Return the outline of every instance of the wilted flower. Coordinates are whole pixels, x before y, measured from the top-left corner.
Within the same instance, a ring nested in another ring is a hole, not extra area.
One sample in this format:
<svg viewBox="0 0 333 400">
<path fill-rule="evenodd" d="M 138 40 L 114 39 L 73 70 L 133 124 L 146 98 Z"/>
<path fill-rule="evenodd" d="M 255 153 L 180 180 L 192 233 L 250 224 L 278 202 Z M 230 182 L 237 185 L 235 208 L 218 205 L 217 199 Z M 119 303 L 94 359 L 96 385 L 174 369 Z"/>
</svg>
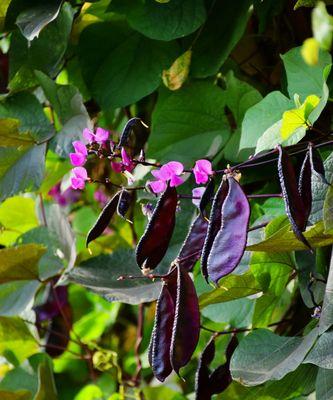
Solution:
<svg viewBox="0 0 333 400">
<path fill-rule="evenodd" d="M 75 150 L 75 153 L 70 153 L 70 156 L 71 164 L 75 166 L 81 166 L 85 164 L 87 157 L 88 153 L 86 147 L 84 143 L 80 141 L 75 141 L 72 143 Z"/>
<path fill-rule="evenodd" d="M 151 188 L 154 193 L 158 193 L 162 192 L 166 189 L 168 180 L 170 182 L 170 186 L 175 187 L 180 185 L 184 182 L 182 178 L 178 177 L 184 172 L 184 167 L 182 163 L 176 161 L 172 161 L 162 166 L 160 169 L 151 171 L 152 174 L 157 180 L 149 182 Z"/>
<path fill-rule="evenodd" d="M 204 184 L 208 182 L 209 176 L 213 174 L 212 166 L 210 161 L 203 159 L 196 161 L 193 171 L 195 178 L 197 184 Z"/>
<path fill-rule="evenodd" d="M 78 189 L 83 190 L 85 186 L 85 181 L 89 180 L 88 179 L 88 177 L 86 169 L 83 167 L 77 167 L 72 169 L 71 185 L 73 189 Z"/>
</svg>

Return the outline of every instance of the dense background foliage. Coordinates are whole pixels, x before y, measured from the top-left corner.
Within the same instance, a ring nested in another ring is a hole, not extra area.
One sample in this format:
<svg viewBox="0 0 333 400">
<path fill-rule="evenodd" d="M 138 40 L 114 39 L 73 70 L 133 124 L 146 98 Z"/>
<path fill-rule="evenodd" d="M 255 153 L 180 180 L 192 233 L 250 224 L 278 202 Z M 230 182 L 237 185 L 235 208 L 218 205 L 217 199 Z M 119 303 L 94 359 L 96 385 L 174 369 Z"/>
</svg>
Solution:
<svg viewBox="0 0 333 400">
<path fill-rule="evenodd" d="M 134 153 L 144 147 L 147 159 L 153 162 L 181 161 L 189 169 L 198 158 L 210 158 L 216 170 L 245 161 L 251 154 L 273 148 L 278 144 L 289 146 L 311 140 L 315 143 L 329 141 L 332 121 L 331 93 L 333 82 L 330 74 L 333 25 L 329 1 L 294 0 L 96 0 L 92 2 L 52 0 L 47 1 L 0 0 L 0 307 L 0 398 L 12 400 L 73 399 L 194 399 L 195 373 L 200 356 L 213 331 L 224 332 L 216 338 L 216 355 L 211 368 L 225 363 L 225 351 L 232 331 L 236 330 L 239 343 L 231 363 L 232 382 L 217 399 L 333 399 L 333 389 L 333 262 L 329 273 L 333 228 L 333 189 L 314 175 L 312 183 L 313 205 L 306 237 L 315 250 L 312 255 L 291 233 L 282 198 L 251 198 L 251 226 L 264 226 L 249 233 L 247 249 L 236 271 L 221 280 L 218 288 L 205 284 L 197 264 L 193 276 L 200 303 L 202 329 L 198 346 L 191 361 L 181 372 L 184 381 L 174 373 L 163 385 L 154 378 L 147 359 L 147 350 L 154 319 L 155 301 L 161 289 L 161 282 L 140 279 L 117 281 L 120 275 L 139 275 L 133 249 L 148 222 L 141 209 L 148 203 L 155 203 L 155 196 L 144 191 L 136 193 L 128 217 L 134 224 L 116 216 L 103 236 L 85 247 L 85 237 L 106 201 L 117 189 L 112 185 L 88 184 L 83 192 L 70 189 L 69 158 L 73 141 L 81 139 L 82 129 L 100 126 L 110 131 L 115 142 L 129 117 L 140 117 L 150 128 L 135 131 Z M 276 162 L 242 170 L 241 183 L 247 194 L 280 193 Z M 177 254 L 196 210 L 190 199 L 182 199 L 171 245 L 158 270 L 165 273 Z M 128 185 L 126 176 L 115 173 L 105 159 L 87 163 L 90 176 L 97 182 L 109 177 L 116 185 Z M 328 181 L 333 179 L 333 156 L 330 145 L 321 148 Z M 138 166 L 134 173 L 137 186 L 152 178 L 148 167 Z M 190 178 L 178 192 L 190 194 L 195 182 Z M 292 159 L 298 170 L 305 153 L 300 153 Z"/>
</svg>

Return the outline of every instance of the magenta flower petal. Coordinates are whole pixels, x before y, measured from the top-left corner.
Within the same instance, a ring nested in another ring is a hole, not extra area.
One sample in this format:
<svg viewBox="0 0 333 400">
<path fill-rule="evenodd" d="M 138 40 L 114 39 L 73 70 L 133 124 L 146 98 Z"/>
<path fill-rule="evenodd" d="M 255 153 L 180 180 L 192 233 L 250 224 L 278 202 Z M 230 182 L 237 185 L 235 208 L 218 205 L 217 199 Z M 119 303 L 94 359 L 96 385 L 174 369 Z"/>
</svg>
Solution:
<svg viewBox="0 0 333 400">
<path fill-rule="evenodd" d="M 71 180 L 71 187 L 76 190 L 77 189 L 83 190 L 85 186 L 85 182 L 84 180 L 80 178 L 72 177 Z"/>
<path fill-rule="evenodd" d="M 170 180 L 170 186 L 172 187 L 176 187 L 180 185 L 184 182 L 183 179 L 176 175 L 173 175 Z"/>
<path fill-rule="evenodd" d="M 79 167 L 81 166 L 74 168 L 73 167 L 72 172 L 75 178 L 79 178 L 85 181 L 86 180 L 88 180 L 88 177 L 86 169 L 83 167 Z"/>
<path fill-rule="evenodd" d="M 192 196 L 195 197 L 199 197 L 199 199 L 192 199 L 192 203 L 196 206 L 199 207 L 200 201 L 202 196 L 205 191 L 206 188 L 204 187 L 197 187 L 192 190 Z"/>
<path fill-rule="evenodd" d="M 176 161 L 172 161 L 165 164 L 165 165 L 173 175 L 179 175 L 183 173 L 184 169 L 184 167 L 182 163 Z"/>
<path fill-rule="evenodd" d="M 163 180 L 162 179 L 162 177 L 159 169 L 155 169 L 157 170 L 152 170 L 151 173 L 155 178 Z"/>
<path fill-rule="evenodd" d="M 78 167 L 84 165 L 86 161 L 86 157 L 83 154 L 79 153 L 70 153 L 70 160 L 72 165 Z"/>
<path fill-rule="evenodd" d="M 203 172 L 198 171 L 194 170 L 193 170 L 195 178 L 196 183 L 199 184 L 203 184 L 207 183 L 208 179 L 209 179 L 209 175 Z"/>
<path fill-rule="evenodd" d="M 121 163 L 112 161 L 111 164 L 111 168 L 112 168 L 114 172 L 118 173 L 122 172 L 122 165 Z"/>
<path fill-rule="evenodd" d="M 95 137 L 95 141 L 99 143 L 102 143 L 108 140 L 109 136 L 109 132 L 106 130 L 102 128 L 98 127 L 96 130 Z"/>
<path fill-rule="evenodd" d="M 88 143 L 92 143 L 94 141 L 95 135 L 87 128 L 86 127 L 83 131 L 83 137 Z"/>
<path fill-rule="evenodd" d="M 84 143 L 80 141 L 74 141 L 72 144 L 74 148 L 76 153 L 79 153 L 85 156 L 89 155 L 88 154 L 87 149 Z"/>
<path fill-rule="evenodd" d="M 205 159 L 201 159 L 196 161 L 194 169 L 200 172 L 205 173 L 208 175 L 210 175 L 213 173 L 212 166 L 211 162 Z"/>
<path fill-rule="evenodd" d="M 158 193 L 162 192 L 166 189 L 167 185 L 166 182 L 161 180 L 156 180 L 158 181 L 153 181 L 149 182 L 149 185 L 154 193 Z"/>
<path fill-rule="evenodd" d="M 124 147 L 121 148 L 121 153 L 122 161 L 123 165 L 128 166 L 130 166 L 132 162 L 126 151 Z"/>
</svg>

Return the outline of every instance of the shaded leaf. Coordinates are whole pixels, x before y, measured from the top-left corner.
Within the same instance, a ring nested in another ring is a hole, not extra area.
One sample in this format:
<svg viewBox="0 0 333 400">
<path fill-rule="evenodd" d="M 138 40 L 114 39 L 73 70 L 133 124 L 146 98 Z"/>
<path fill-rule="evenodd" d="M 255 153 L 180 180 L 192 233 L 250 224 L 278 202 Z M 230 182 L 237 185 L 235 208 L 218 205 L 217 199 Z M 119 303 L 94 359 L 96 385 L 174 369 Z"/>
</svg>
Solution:
<svg viewBox="0 0 333 400">
<path fill-rule="evenodd" d="M 55 384 L 53 375 L 53 371 L 52 360 L 48 357 L 45 356 L 43 362 L 42 360 L 38 366 L 38 389 L 36 394 L 33 400 L 58 400 L 57 392 Z"/>
<path fill-rule="evenodd" d="M 0 285 L 0 316 L 16 316 L 22 313 L 29 305 L 32 307 L 33 300 L 38 289 L 40 284 L 38 281 L 34 280 L 23 281 L 15 281 L 4 283 Z"/>
<path fill-rule="evenodd" d="M 319 400 L 331 400 L 333 395 L 333 370 L 331 369 L 327 369 L 319 368 L 316 383 L 316 399 Z"/>
<path fill-rule="evenodd" d="M 333 253 L 332 251 L 328 276 L 325 290 L 324 299 L 322 307 L 321 314 L 319 322 L 319 330 L 321 334 L 328 330 L 333 324 Z"/>
<path fill-rule="evenodd" d="M 311 363 L 320 367 L 328 369 L 333 369 L 333 332 L 324 332 L 319 338 L 303 362 L 306 363 Z"/>
</svg>

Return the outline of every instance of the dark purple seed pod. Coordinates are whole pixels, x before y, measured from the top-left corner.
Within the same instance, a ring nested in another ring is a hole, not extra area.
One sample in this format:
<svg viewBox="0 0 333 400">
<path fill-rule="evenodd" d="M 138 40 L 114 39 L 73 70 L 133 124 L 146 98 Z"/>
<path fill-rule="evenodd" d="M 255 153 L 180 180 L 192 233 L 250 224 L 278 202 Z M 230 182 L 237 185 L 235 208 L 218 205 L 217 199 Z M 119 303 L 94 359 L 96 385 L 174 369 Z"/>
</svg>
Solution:
<svg viewBox="0 0 333 400">
<path fill-rule="evenodd" d="M 172 334 L 170 359 L 173 370 L 179 375 L 179 370 L 189 362 L 198 342 L 200 330 L 200 317 L 198 299 L 192 279 L 185 269 L 177 266 L 177 283 L 176 304 L 175 315 Z"/>
<path fill-rule="evenodd" d="M 151 218 L 136 248 L 136 259 L 138 264 L 141 269 L 152 270 L 156 267 L 163 258 L 167 250 L 175 225 L 175 216 L 178 200 L 176 188 L 168 186 L 165 191 L 161 196 L 155 208 Z"/>
<path fill-rule="evenodd" d="M 109 224 L 113 215 L 116 211 L 120 195 L 121 192 L 117 192 L 106 205 L 103 209 L 94 225 L 90 230 L 87 235 L 86 242 L 86 246 L 87 248 L 89 243 L 97 238 L 102 234 Z"/>
<path fill-rule="evenodd" d="M 313 171 L 317 174 L 318 174 L 322 181 L 322 182 L 328 184 L 326 185 L 330 185 L 325 176 L 325 171 L 324 164 L 320 155 L 319 151 L 311 144 L 309 144 L 309 149 L 311 166 Z"/>
<path fill-rule="evenodd" d="M 246 247 L 248 226 L 250 215 L 250 206 L 247 197 L 238 182 L 232 176 L 228 176 L 228 192 L 223 204 L 221 212 L 221 227 L 217 234 L 211 247 L 207 262 L 207 270 L 210 279 L 217 283 L 219 279 L 231 273 L 238 265 L 244 253 Z"/>
<path fill-rule="evenodd" d="M 138 127 L 143 126 L 146 128 L 148 128 L 146 124 L 144 124 L 140 118 L 136 117 L 129 119 L 122 131 L 119 142 L 116 148 L 120 148 L 127 145 L 129 137 L 133 130 Z"/>
<path fill-rule="evenodd" d="M 210 203 L 212 198 L 214 194 L 215 184 L 215 179 L 212 177 L 211 177 L 202 196 L 200 200 L 199 207 L 200 212 L 203 217 L 205 214 L 205 210 L 208 204 Z"/>
<path fill-rule="evenodd" d="M 159 297 L 157 302 L 156 309 L 154 326 L 149 347 L 148 357 L 155 377 L 162 382 L 169 376 L 172 371 L 172 368 L 170 360 L 170 352 L 172 333 L 175 313 L 177 284 L 177 272 L 175 269 L 165 280 Z"/>
<path fill-rule="evenodd" d="M 191 271 L 198 260 L 199 260 L 207 232 L 208 224 L 207 220 L 205 219 L 199 214 L 195 219 L 192 224 L 190 228 L 187 236 L 179 253 L 177 257 L 178 263 L 181 267 Z"/>
<path fill-rule="evenodd" d="M 126 219 L 126 214 L 130 206 L 132 197 L 131 192 L 125 189 L 124 188 L 121 192 L 118 203 L 117 208 L 117 214 L 120 216 L 124 219 Z"/>
<path fill-rule="evenodd" d="M 212 245 L 217 234 L 221 227 L 222 217 L 221 213 L 222 207 L 228 192 L 228 183 L 225 177 L 223 177 L 220 185 L 214 197 L 212 206 L 209 218 L 209 222 L 202 252 L 201 261 L 201 266 L 202 274 L 208 282 L 208 277 L 207 264 L 208 258 Z"/>
<path fill-rule="evenodd" d="M 298 191 L 304 206 L 304 210 L 306 221 L 307 221 L 311 212 L 312 204 L 312 198 L 311 181 L 312 171 L 310 157 L 310 151 L 308 151 L 305 156 L 301 169 L 298 184 Z"/>
<path fill-rule="evenodd" d="M 212 395 L 210 387 L 210 374 L 209 365 L 214 358 L 215 354 L 215 340 L 214 342 L 215 337 L 212 337 L 208 343 L 200 356 L 195 378 L 195 400 L 210 400 Z"/>
<path fill-rule="evenodd" d="M 278 173 L 283 197 L 285 204 L 286 213 L 289 219 L 293 231 L 296 237 L 306 245 L 310 249 L 312 248 L 302 233 L 306 228 L 307 220 L 303 202 L 301 196 L 299 195 L 295 172 L 292 164 L 286 151 L 279 145 L 277 148 L 279 152 L 278 163 Z"/>
</svg>

